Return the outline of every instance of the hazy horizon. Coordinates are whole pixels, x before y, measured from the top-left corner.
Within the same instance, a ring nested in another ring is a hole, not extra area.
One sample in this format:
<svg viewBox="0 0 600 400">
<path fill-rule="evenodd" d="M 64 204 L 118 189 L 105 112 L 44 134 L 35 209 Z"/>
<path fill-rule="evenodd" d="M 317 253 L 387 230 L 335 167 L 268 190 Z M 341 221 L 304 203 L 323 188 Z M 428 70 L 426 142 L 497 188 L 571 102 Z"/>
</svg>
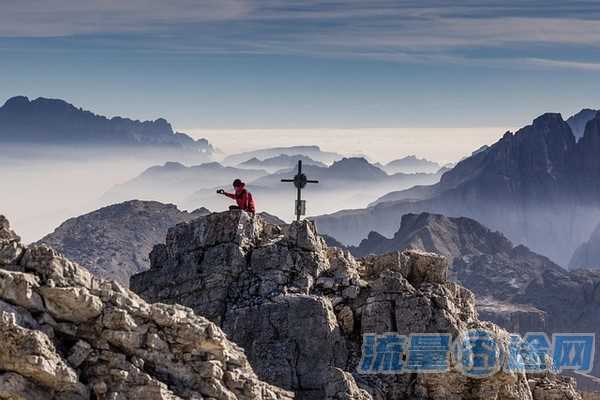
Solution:
<svg viewBox="0 0 600 400">
<path fill-rule="evenodd" d="M 338 152 L 347 155 L 366 155 L 371 161 L 384 163 L 411 155 L 437 162 L 441 164 L 455 163 L 483 145 L 490 145 L 499 140 L 506 131 L 515 128 L 491 127 L 472 127 L 470 128 L 386 128 L 340 129 L 316 128 L 294 129 L 180 129 L 197 139 L 205 138 L 213 145 L 226 154 L 231 154 L 272 147 L 283 147 L 305 145 L 319 145 L 322 150 Z"/>
</svg>

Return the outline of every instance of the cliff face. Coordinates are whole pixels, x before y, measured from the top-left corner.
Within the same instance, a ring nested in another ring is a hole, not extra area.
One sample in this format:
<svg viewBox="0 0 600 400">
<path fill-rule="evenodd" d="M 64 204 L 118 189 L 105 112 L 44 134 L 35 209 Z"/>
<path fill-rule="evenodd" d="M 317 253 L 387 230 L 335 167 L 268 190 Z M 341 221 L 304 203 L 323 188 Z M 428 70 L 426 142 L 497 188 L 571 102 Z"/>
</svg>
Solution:
<svg viewBox="0 0 600 400">
<path fill-rule="evenodd" d="M 373 230 L 385 235 L 392 235 L 399 229 L 402 214 L 428 212 L 454 216 L 467 216 L 504 233 L 514 242 L 521 243 L 565 266 L 575 248 L 587 239 L 600 219 L 600 162 L 597 155 L 600 151 L 600 115 L 588 121 L 584 136 L 577 142 L 568 124 L 557 114 L 545 114 L 514 134 L 509 132 L 494 145 L 462 161 L 442 176 L 439 184 L 407 192 L 405 200 L 378 204 L 368 209 L 345 211 L 315 218 L 320 230 L 348 244 L 355 244 Z"/>
<path fill-rule="evenodd" d="M 226 212 L 206 216 L 170 229 L 165 244 L 157 245 L 151 253 L 151 270 L 132 276 L 131 287 L 146 300 L 187 305 L 221 326 L 230 337 L 244 348 L 259 377 L 267 382 L 294 391 L 299 399 L 544 399 L 552 395 L 578 399 L 570 383 L 552 376 L 527 379 L 524 374 L 499 372 L 488 379 L 472 379 L 460 374 L 454 364 L 449 374 L 362 375 L 355 372 L 361 355 L 362 333 L 397 332 L 401 334 L 446 332 L 455 337 L 469 329 L 487 328 L 504 344 L 507 333 L 494 325 L 477 319 L 474 298 L 470 291 L 447 280 L 448 264 L 442 256 L 416 251 L 398 252 L 356 260 L 349 252 L 327 247 L 311 222 L 304 221 L 285 227 L 272 226 L 257 217 L 253 219 L 243 212 Z"/>
<path fill-rule="evenodd" d="M 258 380 L 241 349 L 229 341 L 216 325 L 185 307 L 175 305 L 149 304 L 117 283 L 95 278 L 86 270 L 44 245 L 24 247 L 9 226 L 5 218 L 0 215 L 0 340 L 4 349 L 0 353 L 0 398 L 26 400 L 155 400 L 244 399 L 285 400 L 294 398 L 292 394 Z"/>
<path fill-rule="evenodd" d="M 168 229 L 178 223 L 188 221 L 210 213 L 205 209 L 200 209 L 190 213 L 178 210 L 175 205 L 149 201 L 135 200 L 109 206 L 81 216 L 67 220 L 52 233 L 38 241 L 63 253 L 67 257 L 83 266 L 98 277 L 116 280 L 128 287 L 130 275 L 149 269 L 150 263 L 147 256 L 155 244 L 163 241 Z"/>
</svg>

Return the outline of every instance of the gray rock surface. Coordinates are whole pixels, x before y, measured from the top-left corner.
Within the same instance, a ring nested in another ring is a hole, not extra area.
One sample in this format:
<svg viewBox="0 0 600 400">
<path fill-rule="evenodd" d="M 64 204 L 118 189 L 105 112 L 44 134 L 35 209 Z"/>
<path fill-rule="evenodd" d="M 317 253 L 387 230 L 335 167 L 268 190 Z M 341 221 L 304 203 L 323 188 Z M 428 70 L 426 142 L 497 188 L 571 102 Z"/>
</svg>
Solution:
<svg viewBox="0 0 600 400">
<path fill-rule="evenodd" d="M 10 230 L 6 219 L 0 215 L 0 251 L 17 248 L 22 256 L 0 262 L 0 339 L 3 347 L 0 353 L 0 398 L 14 400 L 198 400 L 205 399 L 292 400 L 294 394 L 258 380 L 243 351 L 228 339 L 215 324 L 180 305 L 150 304 L 115 282 L 102 280 L 43 244 L 25 248 Z"/>
<path fill-rule="evenodd" d="M 543 385 L 538 385 L 536 395 L 531 389 L 540 378 L 527 377 L 523 374 L 500 372 L 486 379 L 472 379 L 458 373 L 454 364 L 449 374 L 360 375 L 356 371 L 361 352 L 362 334 L 394 331 L 402 334 L 448 332 L 456 336 L 472 328 L 484 328 L 492 331 L 504 347 L 507 342 L 507 333 L 491 323 L 478 321 L 473 292 L 446 280 L 448 265 L 443 256 L 412 250 L 356 260 L 348 251 L 328 247 L 309 220 L 280 228 L 242 212 L 236 211 L 212 214 L 169 229 L 165 244 L 157 245 L 151 255 L 151 270 L 132 276 L 131 288 L 147 300 L 186 305 L 220 325 L 233 340 L 244 348 L 258 376 L 269 383 L 294 391 L 299 399 L 498 399 L 549 399 Z M 560 393 L 566 398 L 580 399 L 572 385 L 566 385 Z"/>
<path fill-rule="evenodd" d="M 600 270 L 581 270 L 570 272 L 558 266 L 547 258 L 533 252 L 521 245 L 515 246 L 499 232 L 495 232 L 469 218 L 452 218 L 437 214 L 422 213 L 403 215 L 401 227 L 391 239 L 372 232 L 358 247 L 351 247 L 350 251 L 359 255 L 376 254 L 413 249 L 434 252 L 448 257 L 450 264 L 450 277 L 475 293 L 480 319 L 491 321 L 512 332 L 522 333 L 544 331 L 549 333 L 568 332 L 594 332 L 600 336 L 600 319 L 596 310 L 600 304 L 596 289 L 600 284 Z M 600 373 L 600 360 L 596 360 L 594 374 Z"/>
<path fill-rule="evenodd" d="M 47 245 L 61 252 L 68 258 L 80 264 L 98 277 L 115 280 L 128 287 L 130 275 L 146 270 L 150 267 L 148 256 L 154 245 L 163 241 L 167 231 L 172 226 L 210 213 L 207 209 L 199 209 L 193 212 L 181 211 L 174 205 L 150 201 L 133 200 L 102 208 L 87 214 L 67 220 L 52 233 L 41 239 L 38 243 Z"/>
</svg>

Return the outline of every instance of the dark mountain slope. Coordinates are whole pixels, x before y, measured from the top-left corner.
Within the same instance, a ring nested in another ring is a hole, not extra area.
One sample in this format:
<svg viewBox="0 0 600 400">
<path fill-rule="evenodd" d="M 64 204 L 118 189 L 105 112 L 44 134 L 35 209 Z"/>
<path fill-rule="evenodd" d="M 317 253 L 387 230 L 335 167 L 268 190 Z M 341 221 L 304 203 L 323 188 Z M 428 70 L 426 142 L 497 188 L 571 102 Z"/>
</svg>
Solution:
<svg viewBox="0 0 600 400">
<path fill-rule="evenodd" d="M 186 134 L 175 132 L 167 121 L 161 118 L 154 121 L 139 121 L 126 118 L 116 117 L 110 119 L 76 107 L 62 100 L 41 98 L 30 101 L 27 97 L 20 96 L 9 99 L 0 109 L 0 143 L 15 144 L 47 144 L 63 146 L 75 146 L 90 145 L 164 149 L 179 150 L 209 157 L 215 150 L 205 139 L 195 140 Z"/>
<path fill-rule="evenodd" d="M 398 230 L 402 215 L 413 212 L 430 212 L 453 216 L 466 216 L 477 220 L 493 229 L 504 232 L 512 241 L 522 243 L 562 264 L 566 265 L 576 246 L 586 240 L 600 219 L 600 149 L 600 116 L 588 122 L 584 137 L 577 143 L 568 124 L 557 114 L 545 114 L 514 134 L 509 132 L 487 150 L 474 154 L 443 175 L 439 183 L 434 185 L 406 193 L 406 200 L 380 203 L 370 208 L 359 210 L 348 210 L 315 218 L 320 230 L 346 243 L 355 244 L 373 230 L 389 236 Z"/>
</svg>

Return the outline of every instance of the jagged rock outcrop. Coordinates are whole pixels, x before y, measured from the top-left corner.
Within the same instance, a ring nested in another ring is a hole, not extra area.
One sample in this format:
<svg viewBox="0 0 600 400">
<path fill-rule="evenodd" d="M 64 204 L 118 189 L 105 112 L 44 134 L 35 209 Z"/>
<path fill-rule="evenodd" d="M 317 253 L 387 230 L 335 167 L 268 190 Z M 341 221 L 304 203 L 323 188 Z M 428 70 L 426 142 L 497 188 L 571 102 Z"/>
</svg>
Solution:
<svg viewBox="0 0 600 400">
<path fill-rule="evenodd" d="M 453 218 L 437 214 L 422 213 L 404 215 L 400 228 L 392 238 L 386 238 L 374 232 L 357 247 L 350 247 L 350 251 L 358 255 L 377 254 L 414 249 L 436 253 L 448 257 L 450 264 L 450 278 L 474 292 L 477 300 L 477 307 L 481 319 L 491 321 L 512 332 L 522 333 L 544 331 L 550 334 L 557 332 L 594 332 L 600 336 L 600 320 L 597 314 L 600 298 L 596 292 L 600 284 L 600 270 L 581 270 L 570 272 L 560 267 L 547 258 L 533 252 L 523 245 L 516 246 L 500 233 L 493 231 L 469 218 Z M 594 374 L 600 372 L 600 361 L 596 361 Z"/>
<path fill-rule="evenodd" d="M 536 118 L 533 123 L 514 133 L 508 132 L 497 142 L 488 148 L 460 162 L 451 170 L 443 174 L 439 183 L 431 186 L 414 188 L 405 192 L 401 200 L 379 203 L 366 209 L 346 210 L 314 218 L 320 230 L 347 244 L 356 244 L 372 230 L 390 236 L 397 232 L 403 214 L 426 212 L 473 218 L 491 228 L 502 232 L 515 243 L 522 243 L 534 251 L 547 256 L 561 265 L 566 265 L 576 247 L 586 240 L 600 220 L 600 135 L 600 118 L 598 114 L 587 122 L 584 135 L 577 142 L 569 126 L 560 115 L 548 113 Z"/>
<path fill-rule="evenodd" d="M 127 288 L 130 275 L 149 269 L 150 264 L 148 256 L 154 245 L 163 241 L 168 229 L 172 226 L 208 214 L 209 210 L 202 208 L 193 212 L 181 211 L 173 204 L 163 204 L 158 202 L 134 200 L 105 207 L 87 214 L 67 220 L 52 232 L 37 243 L 47 245 L 61 252 L 67 257 L 83 266 L 98 277 L 116 280 Z"/>
<path fill-rule="evenodd" d="M 179 305 L 149 304 L 116 282 L 101 280 L 45 245 L 24 246 L 10 229 L 6 219 L 0 215 L 0 338 L 3 348 L 0 354 L 0 398 L 14 400 L 157 400 L 246 399 L 291 400 L 294 394 L 258 380 L 241 349 L 229 340 L 215 324 L 196 314 L 190 309 Z"/>
<path fill-rule="evenodd" d="M 437 255 L 413 250 L 356 260 L 348 251 L 327 247 L 310 221 L 296 222 L 286 227 L 278 227 L 243 212 L 226 212 L 213 214 L 169 229 L 165 244 L 157 245 L 151 253 L 151 270 L 132 276 L 130 287 L 147 300 L 183 304 L 219 324 L 230 337 L 244 348 L 258 376 L 268 382 L 296 392 L 298 399 L 498 399 L 547 399 L 555 395 L 544 389 L 541 379 L 518 373 L 499 372 L 486 379 L 472 379 L 458 373 L 454 364 L 449 374 L 362 375 L 355 372 L 361 353 L 362 334 L 396 331 L 401 334 L 446 332 L 456 336 L 474 328 L 491 330 L 502 346 L 506 345 L 507 333 L 491 323 L 478 321 L 473 292 L 447 280 L 448 265 L 446 259 Z M 565 385 L 561 392 L 558 383 L 551 388 L 566 399 L 580 399 L 572 385 Z M 542 379 L 557 382 L 550 376 Z"/>
</svg>

